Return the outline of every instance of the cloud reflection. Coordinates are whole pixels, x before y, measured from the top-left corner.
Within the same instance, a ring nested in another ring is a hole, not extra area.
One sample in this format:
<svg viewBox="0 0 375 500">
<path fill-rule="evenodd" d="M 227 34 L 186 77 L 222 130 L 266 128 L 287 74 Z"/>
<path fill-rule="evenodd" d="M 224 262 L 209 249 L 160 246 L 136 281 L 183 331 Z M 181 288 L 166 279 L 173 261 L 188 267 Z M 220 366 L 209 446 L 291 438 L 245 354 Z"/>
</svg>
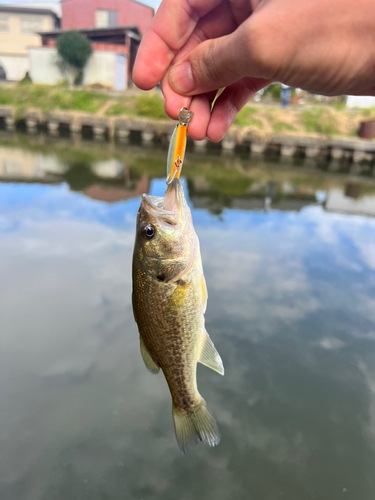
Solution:
<svg viewBox="0 0 375 500">
<path fill-rule="evenodd" d="M 345 487 L 356 499 L 372 499 L 375 487 L 371 464 L 374 459 L 374 412 L 373 371 L 374 341 L 374 268 L 370 249 L 374 226 L 373 220 L 324 213 L 320 207 L 307 208 L 298 213 L 224 211 L 220 220 L 200 209 L 192 212 L 200 240 L 209 296 L 206 325 L 226 365 L 225 378 L 199 366 L 199 386 L 222 430 L 222 442 L 215 450 L 200 446 L 190 456 L 182 457 L 173 437 L 170 397 L 163 376 L 151 376 L 142 364 L 130 301 L 130 266 L 134 235 L 134 222 L 139 200 L 110 205 L 88 199 L 63 187 L 24 188 L 25 198 L 20 197 L 8 186 L 2 199 L 0 226 L 0 302 L 2 310 L 1 353 L 0 463 L 2 500 L 38 500 L 76 498 L 100 500 L 104 498 L 227 499 L 232 497 L 310 499 L 337 498 Z"/>
</svg>

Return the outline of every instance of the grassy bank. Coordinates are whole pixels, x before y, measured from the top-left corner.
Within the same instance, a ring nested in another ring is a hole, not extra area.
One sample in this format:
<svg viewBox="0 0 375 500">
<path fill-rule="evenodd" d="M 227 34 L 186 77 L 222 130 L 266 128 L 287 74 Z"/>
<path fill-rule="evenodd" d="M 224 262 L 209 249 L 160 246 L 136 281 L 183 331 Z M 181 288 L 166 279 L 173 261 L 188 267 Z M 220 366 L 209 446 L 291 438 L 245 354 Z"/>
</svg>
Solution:
<svg viewBox="0 0 375 500">
<path fill-rule="evenodd" d="M 46 113 L 55 110 L 91 113 L 111 117 L 127 116 L 146 117 L 156 119 L 165 119 L 164 103 L 160 92 L 138 92 L 134 91 L 118 95 L 91 90 L 71 90 L 64 88 L 27 84 L 23 85 L 19 84 L 11 86 L 0 86 L 0 105 L 13 105 L 20 117 L 27 108 L 37 108 Z M 303 135 L 321 137 L 349 136 L 356 137 L 360 121 L 375 119 L 375 109 L 353 110 L 324 105 L 295 106 L 283 109 L 276 105 L 266 105 L 259 103 L 252 102 L 237 114 L 234 125 L 245 128 L 262 138 L 278 134 Z"/>
<path fill-rule="evenodd" d="M 0 105 L 11 105 L 16 108 L 17 114 L 21 114 L 25 109 L 32 108 L 37 108 L 46 113 L 54 110 L 65 111 L 72 111 L 96 114 L 101 113 L 107 116 L 119 116 L 124 115 L 149 117 L 156 119 L 166 118 L 163 101 L 158 93 L 125 93 L 120 96 L 113 94 L 92 90 L 74 90 L 50 86 L 26 84 L 28 85 L 17 84 L 19 85 L 12 85 L 0 86 Z"/>
<path fill-rule="evenodd" d="M 48 112 L 54 110 L 61 110 L 66 111 L 68 110 L 95 113 L 99 111 L 109 98 L 107 95 L 97 92 L 93 92 L 81 90 L 73 91 L 50 86 L 32 85 L 23 85 L 20 84 L 12 86 L 0 86 L 0 105 L 13 105 L 16 109 L 17 113 L 22 113 L 25 109 L 32 108 L 36 108 L 40 109 L 44 112 Z"/>
<path fill-rule="evenodd" d="M 260 135 L 265 135 L 284 134 L 323 137 L 336 137 L 334 136 L 356 137 L 358 132 L 359 124 L 363 120 L 375 119 L 375 109 L 363 109 L 359 110 L 347 109 L 338 109 L 332 106 L 322 105 L 311 105 L 307 107 L 297 106 L 286 108 L 282 108 L 275 106 L 269 106 L 250 104 L 239 112 L 234 123 L 241 127 L 248 127 L 252 129 Z"/>
</svg>

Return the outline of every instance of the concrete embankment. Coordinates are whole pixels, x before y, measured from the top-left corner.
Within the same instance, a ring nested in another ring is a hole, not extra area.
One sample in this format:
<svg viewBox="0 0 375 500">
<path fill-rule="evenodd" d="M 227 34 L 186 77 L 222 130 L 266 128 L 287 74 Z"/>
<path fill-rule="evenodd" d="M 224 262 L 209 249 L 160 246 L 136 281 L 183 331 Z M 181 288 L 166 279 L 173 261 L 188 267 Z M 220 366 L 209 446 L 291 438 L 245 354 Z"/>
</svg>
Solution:
<svg viewBox="0 0 375 500">
<path fill-rule="evenodd" d="M 53 136 L 66 132 L 73 134 L 91 134 L 95 139 L 127 141 L 133 135 L 138 135 L 143 143 L 149 144 L 158 140 L 168 140 L 173 130 L 175 124 L 170 120 L 160 120 L 132 117 L 111 117 L 71 111 L 67 112 L 58 111 L 45 113 L 38 109 L 28 109 L 18 114 L 12 106 L 0 106 L 0 125 L 9 131 L 24 127 L 30 134 L 45 130 Z M 289 135 L 274 135 L 270 137 L 261 139 L 248 129 L 233 126 L 219 145 L 224 151 L 233 151 L 238 147 L 248 149 L 251 154 L 260 155 L 271 151 L 285 158 L 291 158 L 298 155 L 306 158 L 317 159 L 321 158 L 333 162 L 347 161 L 351 163 L 368 163 L 373 167 L 375 163 L 375 141 L 350 138 L 338 138 L 308 137 Z M 209 146 L 206 139 L 202 141 L 193 141 L 196 148 L 204 149 Z"/>
</svg>

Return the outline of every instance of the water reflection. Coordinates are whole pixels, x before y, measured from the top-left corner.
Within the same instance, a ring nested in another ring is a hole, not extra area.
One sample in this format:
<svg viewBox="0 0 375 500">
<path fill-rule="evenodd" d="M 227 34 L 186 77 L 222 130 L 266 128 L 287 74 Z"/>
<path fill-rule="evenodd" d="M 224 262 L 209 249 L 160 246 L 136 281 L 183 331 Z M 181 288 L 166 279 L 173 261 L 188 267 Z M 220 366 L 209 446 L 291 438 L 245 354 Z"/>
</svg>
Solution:
<svg viewBox="0 0 375 500">
<path fill-rule="evenodd" d="M 229 208 L 248 211 L 275 209 L 285 211 L 297 211 L 318 201 L 322 202 L 325 209 L 334 212 L 375 216 L 375 181 L 371 178 L 357 178 L 355 182 L 349 176 L 329 174 L 318 169 L 294 169 L 268 164 L 266 169 L 264 161 L 233 158 L 202 156 L 194 152 L 186 170 L 188 190 L 191 202 L 195 208 L 202 208 L 219 215 L 225 208 Z M 26 143 L 24 138 L 21 143 L 0 145 L 0 182 L 34 182 L 52 184 L 67 183 L 72 190 L 81 192 L 92 199 L 107 202 L 121 202 L 139 196 L 144 192 L 149 192 L 151 178 L 164 176 L 164 162 L 163 150 L 129 147 L 122 151 L 95 150 L 94 145 L 80 144 L 78 148 L 66 148 L 60 140 L 54 147 L 47 143 L 42 146 L 43 155 L 38 147 L 30 149 L 30 143 Z"/>
<path fill-rule="evenodd" d="M 206 323 L 227 368 L 224 379 L 199 366 L 199 386 L 220 425 L 223 441 L 215 450 L 200 446 L 190 456 L 181 456 L 173 435 L 170 396 L 162 376 L 153 377 L 145 370 L 138 351 L 137 332 L 130 305 L 130 268 L 135 218 L 141 191 L 160 194 L 164 188 L 164 151 L 131 148 L 121 151 L 104 151 L 83 145 L 75 149 L 58 143 L 37 145 L 13 144 L 0 147 L 0 315 L 0 496 L 1 500 L 100 499 L 223 499 L 233 498 L 306 500 L 339 499 L 372 500 L 375 496 L 375 218 L 361 215 L 358 207 L 337 205 L 337 192 L 343 200 L 374 202 L 374 181 L 324 172 L 213 157 L 197 158 L 185 167 L 186 186 L 201 247 L 209 294 Z M 268 197 L 268 213 L 263 208 Z"/>
</svg>

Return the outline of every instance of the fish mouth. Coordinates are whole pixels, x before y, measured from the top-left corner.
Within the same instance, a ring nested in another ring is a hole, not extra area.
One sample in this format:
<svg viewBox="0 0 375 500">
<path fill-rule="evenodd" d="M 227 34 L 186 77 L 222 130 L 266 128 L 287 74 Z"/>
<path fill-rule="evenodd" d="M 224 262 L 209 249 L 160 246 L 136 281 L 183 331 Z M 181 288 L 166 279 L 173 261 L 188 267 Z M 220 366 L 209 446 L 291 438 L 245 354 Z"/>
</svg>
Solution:
<svg viewBox="0 0 375 500">
<path fill-rule="evenodd" d="M 181 207 L 181 191 L 183 197 L 182 182 L 178 179 L 174 179 L 168 186 L 164 197 L 151 196 L 147 194 L 142 194 L 142 202 L 149 213 L 155 217 L 165 219 L 175 219 L 179 216 Z"/>
</svg>

